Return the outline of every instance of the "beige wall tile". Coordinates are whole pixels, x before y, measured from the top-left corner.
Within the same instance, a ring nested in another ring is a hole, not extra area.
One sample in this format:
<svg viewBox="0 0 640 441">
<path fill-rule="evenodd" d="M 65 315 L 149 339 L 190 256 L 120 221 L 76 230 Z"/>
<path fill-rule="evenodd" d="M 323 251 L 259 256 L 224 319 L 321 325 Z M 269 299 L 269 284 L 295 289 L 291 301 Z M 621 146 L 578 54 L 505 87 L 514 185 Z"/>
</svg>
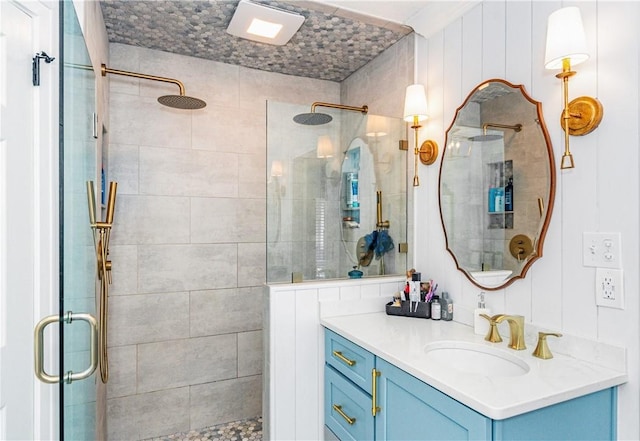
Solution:
<svg viewBox="0 0 640 441">
<path fill-rule="evenodd" d="M 258 330 L 262 328 L 262 304 L 263 290 L 261 286 L 252 288 L 241 288 L 201 291 L 192 292 L 190 304 L 190 328 L 191 336 L 200 336 Z"/>
<path fill-rule="evenodd" d="M 139 247 L 139 292 L 161 292 L 233 287 L 236 283 L 237 265 L 237 244 L 217 244 L 201 245 L 195 244 L 193 245 L 145 245 Z"/>
<path fill-rule="evenodd" d="M 114 243 L 127 244 L 189 243 L 190 217 L 190 202 L 188 198 L 179 197 L 119 195 L 118 200 L 118 208 L 116 213 L 118 217 L 118 228 L 113 227 L 112 238 Z"/>
<path fill-rule="evenodd" d="M 266 283 L 266 245 L 263 241 L 262 243 L 238 243 L 238 287 L 260 286 Z"/>
<path fill-rule="evenodd" d="M 192 428 L 200 428 L 231 421 L 253 417 L 261 415 L 262 383 L 262 376 L 247 377 L 193 386 L 190 387 L 191 404 L 190 408 L 191 418 L 190 424 Z"/>
<path fill-rule="evenodd" d="M 162 149 L 146 147 L 140 147 L 140 194 L 150 194 L 203 197 L 237 197 L 238 189 L 238 155 L 233 153 L 211 152 L 199 150 Z"/>
<path fill-rule="evenodd" d="M 238 341 L 238 377 L 243 377 L 247 376 L 258 375 L 262 373 L 263 353 L 263 335 L 262 331 L 251 331 L 251 332 L 237 333 Z"/>
<path fill-rule="evenodd" d="M 137 373 L 138 389 L 140 393 L 173 388 L 233 378 L 237 377 L 237 341 L 236 334 L 226 334 L 226 335 L 159 342 L 139 345 L 138 354 L 138 369 Z"/>
<path fill-rule="evenodd" d="M 191 206 L 192 213 L 191 218 L 191 242 L 196 243 L 254 242 L 264 240 L 266 224 L 266 201 L 262 199 L 200 198 L 193 198 Z"/>
<path fill-rule="evenodd" d="M 112 262 L 112 283 L 109 289 L 109 296 L 115 296 L 120 295 L 133 294 L 137 292 L 138 269 L 137 268 L 137 246 L 131 245 L 116 245 L 113 241 L 110 246 L 110 250 L 109 256 Z"/>
<path fill-rule="evenodd" d="M 185 431 L 189 430 L 189 387 L 180 388 L 125 397 L 115 398 L 107 400 L 108 426 L 108 440 L 136 440 Z"/>
<path fill-rule="evenodd" d="M 142 295 L 114 296 L 109 298 L 109 347 L 119 346 L 175 339 L 189 337 L 189 294 L 185 292 L 175 293 L 151 294 Z"/>
<path fill-rule="evenodd" d="M 133 145 L 110 143 L 109 148 L 109 158 L 106 173 L 107 173 L 106 180 L 113 181 L 118 183 L 117 192 L 118 196 L 125 194 L 138 194 L 138 145 Z M 116 212 L 119 212 L 118 206 L 119 198 L 116 198 Z"/>
<path fill-rule="evenodd" d="M 110 131 L 110 143 L 144 145 L 177 149 L 190 148 L 191 116 L 188 112 L 163 106 L 158 103 L 156 97 L 143 97 L 118 93 L 112 93 L 110 98 L 111 104 L 111 126 L 118 129 Z"/>
<path fill-rule="evenodd" d="M 109 366 L 109 378 L 107 392 L 107 397 L 111 398 L 134 395 L 137 393 L 137 384 L 136 380 L 137 364 L 137 345 L 124 346 L 110 347 L 108 350 Z"/>
</svg>

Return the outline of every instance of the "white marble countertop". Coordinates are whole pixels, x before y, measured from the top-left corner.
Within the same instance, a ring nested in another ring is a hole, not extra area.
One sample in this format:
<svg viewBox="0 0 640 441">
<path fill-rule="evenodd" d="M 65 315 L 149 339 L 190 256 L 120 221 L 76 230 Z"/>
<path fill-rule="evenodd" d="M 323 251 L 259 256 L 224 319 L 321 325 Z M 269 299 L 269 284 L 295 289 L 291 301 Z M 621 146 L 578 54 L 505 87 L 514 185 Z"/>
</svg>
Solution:
<svg viewBox="0 0 640 441">
<path fill-rule="evenodd" d="M 493 419 L 504 419 L 621 384 L 627 381 L 626 373 L 566 355 L 554 352 L 554 359 L 542 360 L 531 355 L 535 346 L 519 351 L 507 348 L 509 336 L 503 335 L 503 343 L 490 343 L 485 341 L 483 336 L 474 334 L 473 328 L 459 323 L 393 316 L 381 313 L 321 318 L 322 325 L 332 330 L 480 413 Z M 472 343 L 507 352 L 523 361 L 530 370 L 523 375 L 502 377 L 463 373 L 441 364 L 427 360 L 427 354 L 424 349 L 427 345 L 443 341 Z M 549 343 L 553 352 L 553 341 Z"/>
</svg>

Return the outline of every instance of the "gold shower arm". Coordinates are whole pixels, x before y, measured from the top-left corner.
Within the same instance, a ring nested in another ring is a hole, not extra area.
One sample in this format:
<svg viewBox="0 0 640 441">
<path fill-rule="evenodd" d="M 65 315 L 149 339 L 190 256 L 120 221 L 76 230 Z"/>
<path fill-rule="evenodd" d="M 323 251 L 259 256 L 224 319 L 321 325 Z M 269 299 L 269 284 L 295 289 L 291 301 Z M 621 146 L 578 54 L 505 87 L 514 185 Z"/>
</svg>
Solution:
<svg viewBox="0 0 640 441">
<path fill-rule="evenodd" d="M 151 80 L 171 83 L 177 85 L 179 88 L 181 97 L 185 95 L 185 88 L 182 82 L 176 79 L 145 74 L 108 68 L 105 64 L 101 64 L 101 74 L 104 78 L 107 74 L 112 74 L 132 77 Z"/>
<path fill-rule="evenodd" d="M 513 130 L 516 132 L 520 132 L 522 129 L 522 124 L 511 125 L 507 125 L 494 123 L 484 123 L 482 127 L 485 134 L 486 134 L 486 129 L 490 127 L 492 128 L 496 128 L 509 129 Z"/>
<path fill-rule="evenodd" d="M 364 105 L 361 107 L 352 106 L 337 104 L 321 102 L 314 102 L 311 107 L 311 112 L 315 114 L 315 107 L 323 107 L 339 109 L 346 110 L 354 111 L 358 111 L 364 114 L 368 114 L 368 106 Z"/>
</svg>

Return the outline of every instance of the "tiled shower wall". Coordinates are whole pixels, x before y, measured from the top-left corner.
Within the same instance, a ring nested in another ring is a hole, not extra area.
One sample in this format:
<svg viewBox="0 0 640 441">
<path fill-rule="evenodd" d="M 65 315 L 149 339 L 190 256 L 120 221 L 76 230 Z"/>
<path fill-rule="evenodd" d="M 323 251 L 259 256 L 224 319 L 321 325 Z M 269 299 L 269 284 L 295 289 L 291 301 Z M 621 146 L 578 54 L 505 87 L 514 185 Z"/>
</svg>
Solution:
<svg viewBox="0 0 640 441">
<path fill-rule="evenodd" d="M 113 262 L 113 283 L 110 294 L 109 347 L 111 378 L 108 385 L 108 439 L 137 439 L 173 433 L 260 415 L 262 380 L 262 286 L 265 281 L 265 215 L 266 99 L 310 105 L 314 101 L 338 102 L 340 84 L 270 73 L 119 44 L 110 45 L 110 67 L 179 79 L 185 84 L 186 94 L 204 99 L 208 104 L 205 109 L 196 111 L 173 110 L 157 104 L 156 97 L 177 92 L 174 85 L 109 75 L 111 110 L 108 179 L 119 182 L 110 258 Z"/>
</svg>

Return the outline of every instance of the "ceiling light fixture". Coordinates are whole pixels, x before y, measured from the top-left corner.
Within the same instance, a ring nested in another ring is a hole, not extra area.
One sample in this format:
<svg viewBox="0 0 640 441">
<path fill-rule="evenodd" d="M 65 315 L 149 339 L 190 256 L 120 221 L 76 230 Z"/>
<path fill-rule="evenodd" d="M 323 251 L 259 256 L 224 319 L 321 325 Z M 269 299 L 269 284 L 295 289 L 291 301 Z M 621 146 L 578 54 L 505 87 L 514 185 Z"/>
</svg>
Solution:
<svg viewBox="0 0 640 441">
<path fill-rule="evenodd" d="M 299 29 L 304 21 L 304 16 L 294 13 L 273 7 L 250 2 L 246 0 L 240 0 L 227 29 L 228 33 L 239 37 L 259 42 L 275 45 L 283 45 L 287 43 Z"/>
</svg>

